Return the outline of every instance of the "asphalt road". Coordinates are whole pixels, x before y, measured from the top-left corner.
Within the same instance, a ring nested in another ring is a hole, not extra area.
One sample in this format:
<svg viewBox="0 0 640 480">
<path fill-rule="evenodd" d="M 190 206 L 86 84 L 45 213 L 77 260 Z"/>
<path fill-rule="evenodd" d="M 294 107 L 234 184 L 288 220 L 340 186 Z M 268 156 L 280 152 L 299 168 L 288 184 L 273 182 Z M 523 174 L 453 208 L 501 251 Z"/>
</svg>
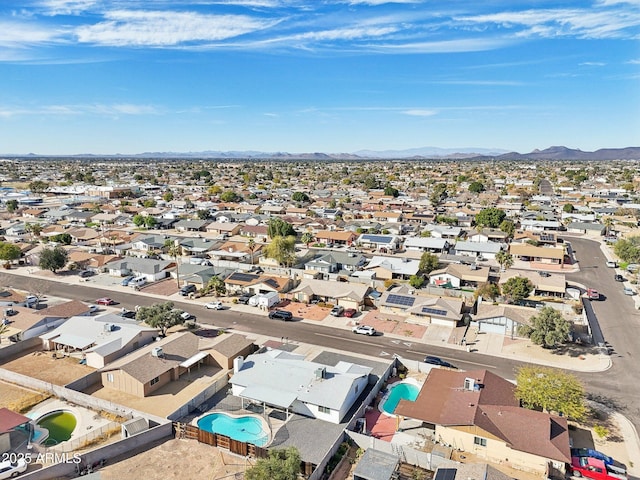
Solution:
<svg viewBox="0 0 640 480">
<path fill-rule="evenodd" d="M 640 422 L 640 311 L 635 309 L 633 299 L 623 294 L 623 284 L 614 280 L 615 269 L 606 267 L 606 259 L 597 242 L 581 238 L 565 237 L 571 244 L 580 263 L 580 272 L 566 275 L 568 280 L 583 284 L 586 288 L 594 288 L 600 292 L 601 300 L 590 302 L 596 315 L 605 340 L 611 351 L 613 366 L 607 371 L 602 373 L 578 374 L 586 386 L 588 391 L 601 397 L 630 419 L 640 431 Z"/>
</svg>

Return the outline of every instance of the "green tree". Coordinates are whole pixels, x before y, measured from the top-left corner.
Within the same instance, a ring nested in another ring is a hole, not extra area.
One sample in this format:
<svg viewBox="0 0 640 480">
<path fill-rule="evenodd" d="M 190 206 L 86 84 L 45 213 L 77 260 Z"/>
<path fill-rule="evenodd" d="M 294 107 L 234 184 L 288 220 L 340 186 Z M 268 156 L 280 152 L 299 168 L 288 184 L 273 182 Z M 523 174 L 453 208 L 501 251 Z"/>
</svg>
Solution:
<svg viewBox="0 0 640 480">
<path fill-rule="evenodd" d="M 315 237 L 312 232 L 306 232 L 302 234 L 301 238 L 301 242 L 305 244 L 308 248 L 310 244 L 314 241 Z"/>
<path fill-rule="evenodd" d="M 568 213 L 572 213 L 574 210 L 574 206 L 571 204 L 568 203 L 563 206 L 563 212 Z"/>
<path fill-rule="evenodd" d="M 533 343 L 537 345 L 541 345 L 546 348 L 553 348 L 567 341 L 569 333 L 571 329 L 571 324 L 562 315 L 559 311 L 551 307 L 544 307 L 537 315 L 531 318 L 531 325 L 524 325 L 519 328 L 520 334 L 530 338 Z"/>
<path fill-rule="evenodd" d="M 422 287 L 424 285 L 425 281 L 424 277 L 420 275 L 412 275 L 409 280 L 409 284 L 414 288 L 418 289 Z"/>
<path fill-rule="evenodd" d="M 295 260 L 295 246 L 296 238 L 293 236 L 284 237 L 279 235 L 274 237 L 271 242 L 263 248 L 264 255 L 269 258 L 275 259 L 280 265 L 291 266 Z"/>
<path fill-rule="evenodd" d="M 251 265 L 255 264 L 254 263 L 254 252 L 258 246 L 253 238 L 250 238 L 247 243 L 247 248 L 249 249 L 251 256 Z"/>
<path fill-rule="evenodd" d="M 285 237 L 292 236 L 296 236 L 295 230 L 291 224 L 280 218 L 274 217 L 269 219 L 267 226 L 268 230 L 267 229 L 268 236 L 272 239 L 277 236 Z"/>
<path fill-rule="evenodd" d="M 293 193 L 292 197 L 291 197 L 293 201 L 298 202 L 309 202 L 310 200 L 309 196 L 306 193 L 299 191 Z"/>
<path fill-rule="evenodd" d="M 622 260 L 629 263 L 640 263 L 640 236 L 634 236 L 626 239 L 618 239 L 614 246 L 614 253 Z"/>
<path fill-rule="evenodd" d="M 167 302 L 160 304 L 154 304 L 150 306 L 144 306 L 139 308 L 136 314 L 136 320 L 143 322 L 151 327 L 160 329 L 162 336 L 165 336 L 168 329 L 176 325 L 182 325 L 185 320 L 181 315 L 182 311 L 175 309 L 173 302 Z"/>
<path fill-rule="evenodd" d="M 211 218 L 211 214 L 209 210 L 207 209 L 201 209 L 197 210 L 196 214 L 199 220 L 206 220 L 210 218 Z"/>
<path fill-rule="evenodd" d="M 267 458 L 262 458 L 257 460 L 254 466 L 246 470 L 244 474 L 245 480 L 298 480 L 300 473 L 301 458 L 298 450 L 294 447 L 290 447 L 285 450 L 279 449 L 269 450 L 269 454 Z"/>
<path fill-rule="evenodd" d="M 136 227 L 140 227 L 144 225 L 145 224 L 145 220 L 144 216 L 140 214 L 135 214 L 132 219 L 132 222 Z"/>
<path fill-rule="evenodd" d="M 144 224 L 147 229 L 150 229 L 154 227 L 157 223 L 157 221 L 155 217 L 149 215 L 144 217 Z"/>
<path fill-rule="evenodd" d="M 395 198 L 399 196 L 400 191 L 389 184 L 387 184 L 384 188 L 384 194 L 388 196 L 392 196 Z"/>
<path fill-rule="evenodd" d="M 371 175 L 367 175 L 364 179 L 364 185 L 365 189 L 370 190 L 379 188 L 379 183 L 375 176 Z"/>
<path fill-rule="evenodd" d="M 500 230 L 505 233 L 510 237 L 513 237 L 514 234 L 516 229 L 514 223 L 510 220 L 504 220 L 500 223 L 499 228 Z"/>
<path fill-rule="evenodd" d="M 437 256 L 429 252 L 424 252 L 421 257 L 419 265 L 419 271 L 427 275 L 431 273 L 432 271 L 437 269 L 439 264 L 439 260 Z"/>
<path fill-rule="evenodd" d="M 520 368 L 517 374 L 517 385 L 515 394 L 525 408 L 534 409 L 541 409 L 547 412 L 562 414 L 571 419 L 578 421 L 583 419 L 587 411 L 585 404 L 585 391 L 583 386 L 576 377 L 563 371 L 541 366 L 526 366 Z"/>
<path fill-rule="evenodd" d="M 9 262 L 20 258 L 22 253 L 20 248 L 16 244 L 5 242 L 0 242 L 0 260 L 7 262 Z"/>
<path fill-rule="evenodd" d="M 502 293 L 514 303 L 517 303 L 528 297 L 535 287 L 528 278 L 516 276 L 507 280 L 502 287 Z"/>
<path fill-rule="evenodd" d="M 180 276 L 179 267 L 180 265 L 179 258 L 182 254 L 182 248 L 178 240 L 167 239 L 164 243 L 164 248 L 168 255 L 172 257 L 176 266 L 176 275 L 177 285 L 180 289 Z"/>
<path fill-rule="evenodd" d="M 162 197 L 165 202 L 171 202 L 174 198 L 174 194 L 170 191 L 168 191 L 163 194 L 163 197 Z"/>
<path fill-rule="evenodd" d="M 227 190 L 220 194 L 220 199 L 224 202 L 238 202 L 242 200 L 242 197 L 232 190 Z"/>
<path fill-rule="evenodd" d="M 11 213 L 15 212 L 18 208 L 19 204 L 17 200 L 13 199 L 12 200 L 8 200 L 6 203 L 7 211 Z"/>
<path fill-rule="evenodd" d="M 513 256 L 509 252 L 504 250 L 500 250 L 500 251 L 496 253 L 495 257 L 496 261 L 500 264 L 501 268 L 506 270 L 512 266 L 514 262 Z"/>
<path fill-rule="evenodd" d="M 216 296 L 226 295 L 226 285 L 222 279 L 217 276 L 212 276 L 207 284 L 207 290 L 212 290 Z"/>
<path fill-rule="evenodd" d="M 483 183 L 479 181 L 474 181 L 469 185 L 468 190 L 473 193 L 477 194 L 482 192 L 485 191 L 485 187 Z"/>
<path fill-rule="evenodd" d="M 440 183 L 434 186 L 430 196 L 430 201 L 433 206 L 438 206 L 448 197 L 447 186 L 445 183 Z"/>
<path fill-rule="evenodd" d="M 505 218 L 506 214 L 504 211 L 494 207 L 490 207 L 482 210 L 476 215 L 476 224 L 479 225 L 492 228 L 498 228 L 502 222 Z"/>
<path fill-rule="evenodd" d="M 70 234 L 66 233 L 60 233 L 49 238 L 53 242 L 59 243 L 65 245 L 70 245 L 72 242 L 72 238 Z"/>
<path fill-rule="evenodd" d="M 474 294 L 476 298 L 481 296 L 483 298 L 487 298 L 493 300 L 500 296 L 501 292 L 498 284 L 487 282 L 480 285 L 476 290 Z"/>
<path fill-rule="evenodd" d="M 49 187 L 49 183 L 40 180 L 37 180 L 30 182 L 28 186 L 29 190 L 35 193 L 41 193 L 46 191 Z"/>
<path fill-rule="evenodd" d="M 56 246 L 55 248 L 44 248 L 40 254 L 39 267 L 44 270 L 49 270 L 54 273 L 66 265 L 68 258 L 68 254 L 66 250 L 60 246 Z"/>
</svg>

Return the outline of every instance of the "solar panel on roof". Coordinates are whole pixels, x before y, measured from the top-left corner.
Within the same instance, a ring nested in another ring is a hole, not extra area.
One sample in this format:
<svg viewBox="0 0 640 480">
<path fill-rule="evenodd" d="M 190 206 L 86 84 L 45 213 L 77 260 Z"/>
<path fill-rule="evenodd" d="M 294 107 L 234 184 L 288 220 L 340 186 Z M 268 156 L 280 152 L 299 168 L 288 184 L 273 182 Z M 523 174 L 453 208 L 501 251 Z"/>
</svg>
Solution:
<svg viewBox="0 0 640 480">
<path fill-rule="evenodd" d="M 387 298 L 387 303 L 395 304 L 403 306 L 413 306 L 415 301 L 415 297 L 399 295 L 395 294 L 390 294 Z"/>
<path fill-rule="evenodd" d="M 257 276 L 257 275 L 241 273 L 234 273 L 230 278 L 233 280 L 244 282 L 250 282 L 255 280 L 260 277 Z"/>
<path fill-rule="evenodd" d="M 455 480 L 456 475 L 457 473 L 457 469 L 455 468 L 438 468 L 435 475 L 434 480 Z"/>
<path fill-rule="evenodd" d="M 448 311 L 440 309 L 429 307 L 423 307 L 422 309 L 422 313 L 426 313 L 435 315 L 446 316 L 447 312 Z"/>
<path fill-rule="evenodd" d="M 362 236 L 362 239 L 370 242 L 377 243 L 388 243 L 391 241 L 391 237 L 387 236 L 377 235 L 370 235 L 366 234 Z"/>
</svg>

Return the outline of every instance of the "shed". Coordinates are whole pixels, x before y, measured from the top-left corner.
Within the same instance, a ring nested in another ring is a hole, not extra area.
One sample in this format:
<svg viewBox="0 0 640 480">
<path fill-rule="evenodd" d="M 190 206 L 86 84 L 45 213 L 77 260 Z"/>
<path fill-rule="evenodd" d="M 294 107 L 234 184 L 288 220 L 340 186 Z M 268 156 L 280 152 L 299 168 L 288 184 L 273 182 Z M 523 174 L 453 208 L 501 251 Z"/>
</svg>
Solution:
<svg viewBox="0 0 640 480">
<path fill-rule="evenodd" d="M 391 454 L 369 448 L 363 454 L 354 471 L 353 476 L 353 480 L 391 480 L 394 476 L 399 464 L 399 458 L 395 455 Z"/>
</svg>

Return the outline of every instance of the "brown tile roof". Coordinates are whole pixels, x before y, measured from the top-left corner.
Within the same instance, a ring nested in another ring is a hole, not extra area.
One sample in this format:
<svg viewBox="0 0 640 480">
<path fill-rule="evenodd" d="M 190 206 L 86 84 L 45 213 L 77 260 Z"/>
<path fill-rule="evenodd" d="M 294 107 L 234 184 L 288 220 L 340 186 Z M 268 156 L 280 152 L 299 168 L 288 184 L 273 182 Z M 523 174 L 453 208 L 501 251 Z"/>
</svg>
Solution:
<svg viewBox="0 0 640 480">
<path fill-rule="evenodd" d="M 217 337 L 215 344 L 211 345 L 210 349 L 218 352 L 228 358 L 231 358 L 235 356 L 253 343 L 242 335 L 236 334 L 232 334 L 230 335 L 225 335 Z"/>
<path fill-rule="evenodd" d="M 37 311 L 42 317 L 51 317 L 68 318 L 77 315 L 85 314 L 89 311 L 89 307 L 85 304 L 77 300 L 73 300 Z"/>
<path fill-rule="evenodd" d="M 534 257 L 558 259 L 562 260 L 564 257 L 564 247 L 538 247 L 527 244 L 518 244 L 512 243 L 509 248 L 509 252 L 514 255 L 520 255 Z"/>
<path fill-rule="evenodd" d="M 0 408 L 0 434 L 6 433 L 12 431 L 16 427 L 30 421 L 30 418 L 17 413 L 3 407 L 4 408 Z"/>
<path fill-rule="evenodd" d="M 434 424 L 451 427 L 462 426 L 476 426 L 502 440 L 514 449 L 557 460 L 570 461 L 568 429 L 566 419 L 543 413 L 521 408 L 514 394 L 516 385 L 486 370 L 479 370 L 463 372 L 434 368 L 430 372 L 415 402 L 401 400 L 394 413 Z M 465 378 L 472 378 L 479 387 L 472 390 L 464 390 Z"/>
</svg>

